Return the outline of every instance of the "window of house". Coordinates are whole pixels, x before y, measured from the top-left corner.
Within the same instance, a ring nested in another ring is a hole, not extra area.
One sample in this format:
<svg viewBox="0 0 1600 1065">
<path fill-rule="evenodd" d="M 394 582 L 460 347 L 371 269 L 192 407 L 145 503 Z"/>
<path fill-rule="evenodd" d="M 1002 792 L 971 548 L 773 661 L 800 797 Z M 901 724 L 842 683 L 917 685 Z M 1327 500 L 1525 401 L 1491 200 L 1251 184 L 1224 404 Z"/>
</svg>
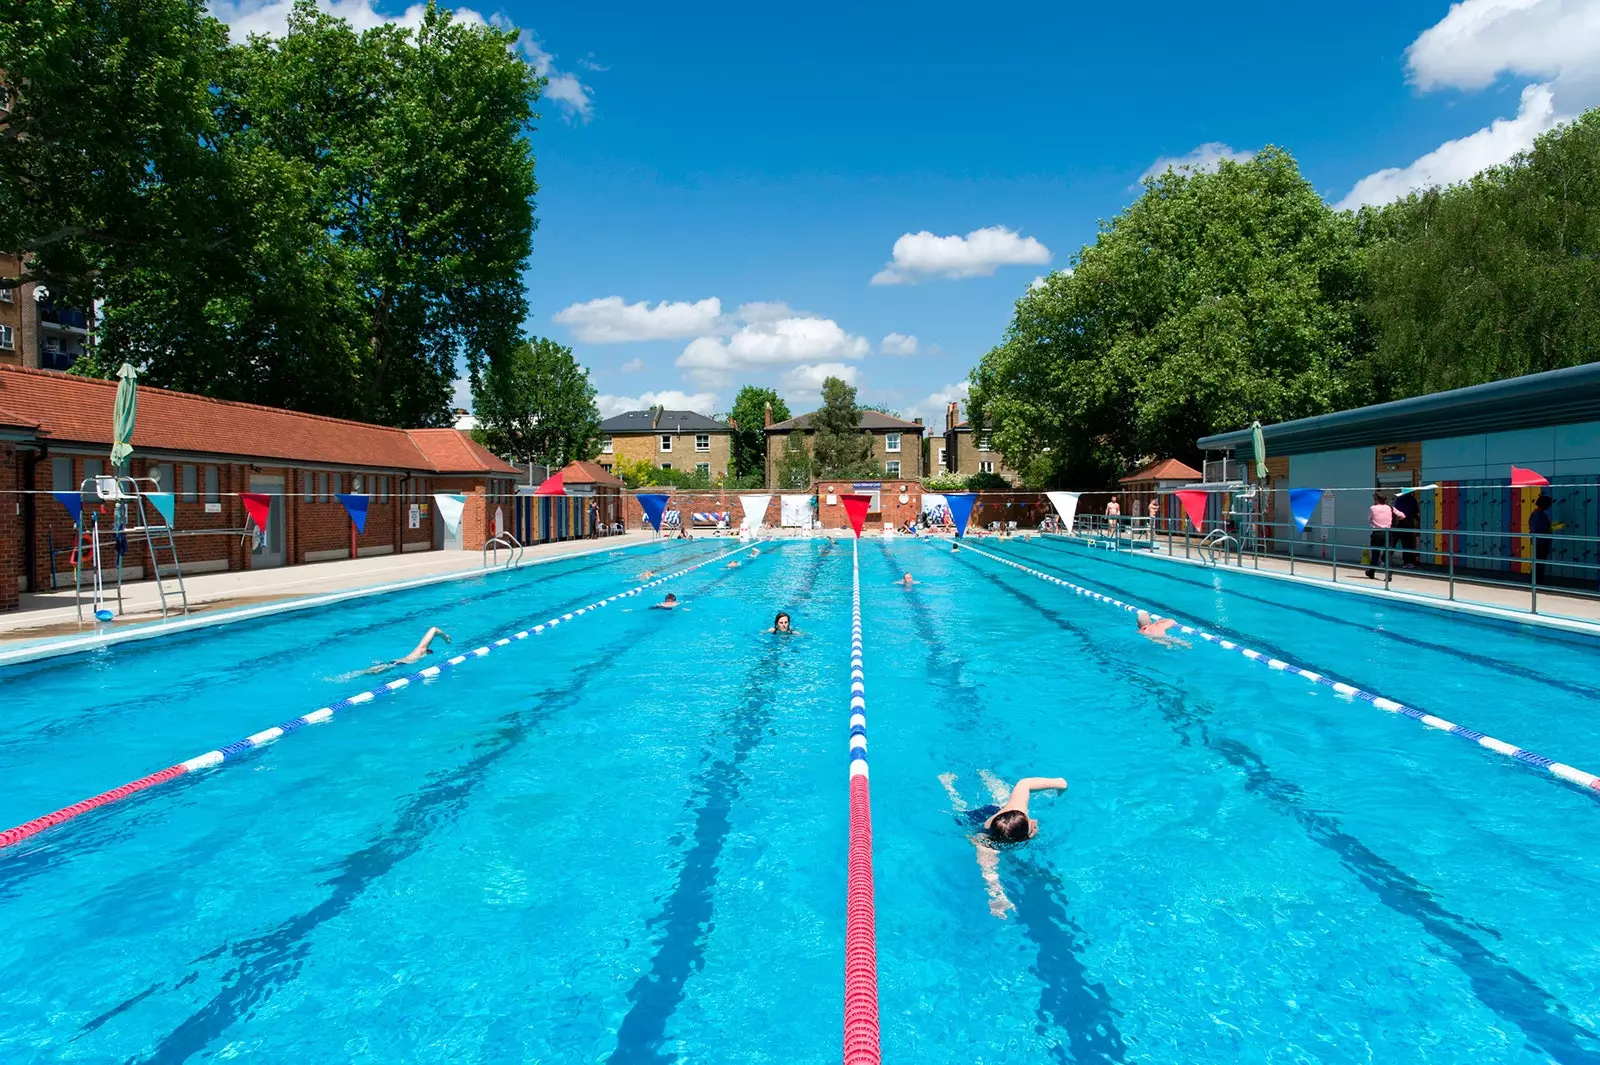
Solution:
<svg viewBox="0 0 1600 1065">
<path fill-rule="evenodd" d="M 661 463 L 660 468 L 664 470 L 671 470 L 674 466 L 669 462 Z"/>
<path fill-rule="evenodd" d="M 51 458 L 52 482 L 52 488 L 56 491 L 71 491 L 77 489 L 78 485 L 74 478 L 74 463 L 71 457 L 58 457 Z"/>
<path fill-rule="evenodd" d="M 377 485 L 378 502 L 387 502 L 389 498 L 389 477 L 386 475 L 376 477 Z"/>
<path fill-rule="evenodd" d="M 175 491 L 176 485 L 175 472 L 173 464 L 167 463 L 157 464 L 149 474 L 157 480 L 157 490 L 163 492 L 170 492 Z"/>
<path fill-rule="evenodd" d="M 885 449 L 887 452 L 894 453 L 901 451 L 901 434 L 896 432 L 885 433 Z"/>
<path fill-rule="evenodd" d="M 0 302 L 9 303 L 14 302 L 14 287 L 7 286 L 0 289 Z"/>
<path fill-rule="evenodd" d="M 602 442 L 602 452 L 608 454 L 614 453 L 614 447 L 613 438 L 609 435 L 604 435 Z"/>
<path fill-rule="evenodd" d="M 887 477 L 892 478 L 898 478 L 900 475 L 901 463 L 897 460 L 890 460 L 885 463 L 885 472 Z"/>
<path fill-rule="evenodd" d="M 938 464 L 939 472 L 947 472 L 947 463 L 946 459 L 947 451 L 945 447 L 938 447 Z"/>
<path fill-rule="evenodd" d="M 352 483 L 351 494 L 361 494 L 363 489 L 363 484 L 368 483 L 366 478 L 362 475 L 352 475 Z"/>
<path fill-rule="evenodd" d="M 698 452 L 708 452 L 710 449 L 710 438 L 709 434 L 702 433 L 695 436 L 695 450 Z"/>
<path fill-rule="evenodd" d="M 198 468 L 193 465 L 184 465 L 181 470 L 182 482 L 182 497 L 184 502 L 194 503 L 198 501 Z"/>
<path fill-rule="evenodd" d="M 668 434 L 661 434 L 659 438 L 659 450 L 664 453 L 668 453 L 672 451 L 672 436 Z M 666 469 L 671 467 L 662 467 Z"/>
<path fill-rule="evenodd" d="M 336 496 L 343 493 L 343 475 L 340 473 L 333 473 L 329 475 L 330 491 L 330 497 Z"/>
<path fill-rule="evenodd" d="M 324 472 L 320 472 L 316 474 L 316 494 L 318 502 L 328 502 L 328 475 Z"/>
<path fill-rule="evenodd" d="M 309 503 L 315 501 L 315 474 L 311 471 L 305 471 L 301 471 L 302 487 L 302 501 Z"/>
<path fill-rule="evenodd" d="M 994 462 L 989 460 L 985 460 L 979 462 L 979 470 L 983 473 L 994 473 Z"/>
<path fill-rule="evenodd" d="M 216 503 L 220 501 L 219 490 L 219 475 L 217 466 L 205 466 L 204 471 L 204 480 L 205 502 L 210 503 Z"/>
<path fill-rule="evenodd" d="M 696 473 L 699 474 L 704 475 L 709 478 L 710 472 L 710 467 L 709 463 L 697 463 L 695 467 Z"/>
<path fill-rule="evenodd" d="M 13 349 L 14 345 L 14 336 L 12 327 L 8 325 L 0 325 L 0 349 L 7 350 Z"/>
<path fill-rule="evenodd" d="M 59 354 L 62 350 L 62 343 L 59 337 L 47 337 L 43 340 L 45 353 Z"/>
<path fill-rule="evenodd" d="M 986 433 L 979 437 L 978 444 L 979 451 L 992 451 L 992 436 Z"/>
</svg>

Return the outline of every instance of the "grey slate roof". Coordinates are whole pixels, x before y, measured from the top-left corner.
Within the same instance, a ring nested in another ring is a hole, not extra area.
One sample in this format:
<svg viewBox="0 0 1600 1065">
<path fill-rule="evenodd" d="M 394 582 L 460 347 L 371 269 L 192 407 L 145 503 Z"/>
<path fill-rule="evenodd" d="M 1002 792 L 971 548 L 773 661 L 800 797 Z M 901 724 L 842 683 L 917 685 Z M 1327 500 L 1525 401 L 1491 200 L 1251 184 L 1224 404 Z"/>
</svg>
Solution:
<svg viewBox="0 0 1600 1065">
<path fill-rule="evenodd" d="M 731 426 L 693 411 L 661 410 L 657 419 L 653 410 L 627 411 L 602 421 L 602 432 L 612 435 L 636 433 L 675 432 L 693 431 L 698 432 L 731 432 Z"/>
<path fill-rule="evenodd" d="M 925 429 L 924 425 L 871 410 L 861 410 L 858 428 L 865 430 L 883 430 L 920 433 Z M 767 431 L 805 430 L 811 428 L 811 420 L 816 413 L 815 411 L 768 426 Z"/>
</svg>

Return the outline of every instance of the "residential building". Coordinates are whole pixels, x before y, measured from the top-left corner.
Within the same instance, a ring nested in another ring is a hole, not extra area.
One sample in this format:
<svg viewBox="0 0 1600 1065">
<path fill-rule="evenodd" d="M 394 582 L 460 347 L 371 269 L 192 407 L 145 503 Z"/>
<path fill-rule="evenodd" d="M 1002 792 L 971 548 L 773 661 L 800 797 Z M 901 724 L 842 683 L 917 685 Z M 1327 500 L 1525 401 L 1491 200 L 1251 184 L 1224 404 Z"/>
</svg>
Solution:
<svg viewBox="0 0 1600 1065">
<path fill-rule="evenodd" d="M 597 462 L 608 473 L 618 460 L 645 461 L 659 468 L 704 472 L 713 483 L 726 478 L 730 469 L 732 425 L 692 411 L 670 410 L 657 406 L 647 410 L 629 411 L 603 420 L 601 447 Z"/>
<path fill-rule="evenodd" d="M 882 466 L 882 480 L 920 481 L 923 476 L 923 441 L 924 427 L 920 420 L 910 421 L 872 410 L 860 410 L 859 431 L 871 438 L 870 459 Z M 784 451 L 789 447 L 791 435 L 798 433 L 809 454 L 813 449 L 815 430 L 812 425 L 816 411 L 773 424 L 770 420 L 765 427 L 765 450 L 766 484 L 775 486 Z"/>
<path fill-rule="evenodd" d="M 61 370 L 69 369 L 85 352 L 92 339 L 92 315 L 84 310 L 57 307 L 41 285 L 28 283 L 0 288 L 0 365 Z M 22 276 L 22 261 L 15 254 L 0 254 L 0 277 L 13 279 Z"/>
<path fill-rule="evenodd" d="M 1020 484 L 1020 475 L 1004 464 L 1002 455 L 994 448 L 989 433 L 975 434 L 969 423 L 960 419 L 958 403 L 952 401 L 947 405 L 944 435 L 930 444 L 935 451 L 931 464 L 931 473 L 966 476 L 984 473 L 1000 476 L 1013 486 Z"/>
</svg>

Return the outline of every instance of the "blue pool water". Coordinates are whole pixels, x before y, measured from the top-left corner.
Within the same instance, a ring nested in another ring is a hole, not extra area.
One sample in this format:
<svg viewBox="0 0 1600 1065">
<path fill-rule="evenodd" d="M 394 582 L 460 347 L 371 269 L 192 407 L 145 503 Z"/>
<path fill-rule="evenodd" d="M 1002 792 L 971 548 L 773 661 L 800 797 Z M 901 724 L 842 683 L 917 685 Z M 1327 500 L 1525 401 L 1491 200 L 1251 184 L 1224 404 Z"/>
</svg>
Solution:
<svg viewBox="0 0 1600 1065">
<path fill-rule="evenodd" d="M 237 764 L 180 779 L 0 853 L 0 1062 L 789 1062 L 837 1060 L 842 1007 L 850 549 L 790 542 L 735 570 L 712 564 L 671 584 L 688 609 L 666 614 L 632 598 L 289 737 Z M 1210 646 L 1165 651 L 1138 637 L 1127 614 L 971 554 L 901 540 L 860 545 L 871 738 L 880 997 L 886 1062 L 1600 1062 L 1600 802 L 1546 774 Z M 635 584 L 635 574 L 711 558 L 720 548 L 701 541 L 603 554 L 0 671 L 0 829 L 217 746 L 367 686 L 331 677 L 404 652 L 433 623 L 465 649 Z M 1600 769 L 1595 643 L 1268 580 L 1033 541 L 985 548 L 1222 633 L 1591 771 Z M 1000 881 L 1014 910 L 996 920 L 970 843 L 938 778 L 947 773 L 970 806 L 988 801 L 984 774 L 1067 776 L 1071 791 L 1035 803 L 1042 835 L 1001 857 Z M 805 635 L 787 642 L 760 634 L 782 607 Z"/>
</svg>

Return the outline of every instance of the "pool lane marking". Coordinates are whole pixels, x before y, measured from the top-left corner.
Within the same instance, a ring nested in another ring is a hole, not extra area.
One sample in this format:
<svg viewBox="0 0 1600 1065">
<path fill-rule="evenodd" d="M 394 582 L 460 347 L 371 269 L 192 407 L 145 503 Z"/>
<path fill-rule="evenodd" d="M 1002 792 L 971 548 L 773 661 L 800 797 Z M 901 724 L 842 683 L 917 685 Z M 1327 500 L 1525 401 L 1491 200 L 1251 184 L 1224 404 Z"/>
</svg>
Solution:
<svg viewBox="0 0 1600 1065">
<path fill-rule="evenodd" d="M 1367 702 L 1382 710 L 1414 719 L 1430 728 L 1451 734 L 1522 763 L 1544 770 L 1569 783 L 1600 794 L 1600 777 L 1458 724 L 1346 683 L 1335 681 L 1317 672 L 1257 651 L 1215 634 L 1180 622 L 1176 627 L 1181 634 L 1194 635 L 1225 650 L 1233 651 L 1274 671 L 1297 675 L 1306 680 L 1332 689 L 1340 694 Z M 1138 606 L 963 543 L 962 549 L 1019 570 L 1037 578 L 1071 589 L 1078 595 L 1134 612 L 1140 610 Z M 1153 619 L 1172 620 L 1161 615 L 1150 612 Z"/>
<path fill-rule="evenodd" d="M 849 746 L 849 825 L 845 953 L 843 1065 L 878 1065 L 881 1061 L 877 986 L 869 772 L 868 767 L 859 562 L 859 540 L 852 543 L 852 621 L 851 632 Z"/>
<path fill-rule="evenodd" d="M 487 656 L 493 649 L 540 634 L 617 601 L 642 594 L 649 589 L 745 551 L 743 546 L 562 614 L 543 623 L 452 657 L 441 663 L 334 702 L 302 716 L 221 747 L 1 832 L 0 849 L 13 846 L 47 829 L 66 822 L 99 807 L 114 803 L 188 773 L 220 766 L 258 748 L 263 747 L 305 726 L 324 723 L 338 712 L 409 687 L 412 683 L 436 678 L 470 660 Z"/>
</svg>

